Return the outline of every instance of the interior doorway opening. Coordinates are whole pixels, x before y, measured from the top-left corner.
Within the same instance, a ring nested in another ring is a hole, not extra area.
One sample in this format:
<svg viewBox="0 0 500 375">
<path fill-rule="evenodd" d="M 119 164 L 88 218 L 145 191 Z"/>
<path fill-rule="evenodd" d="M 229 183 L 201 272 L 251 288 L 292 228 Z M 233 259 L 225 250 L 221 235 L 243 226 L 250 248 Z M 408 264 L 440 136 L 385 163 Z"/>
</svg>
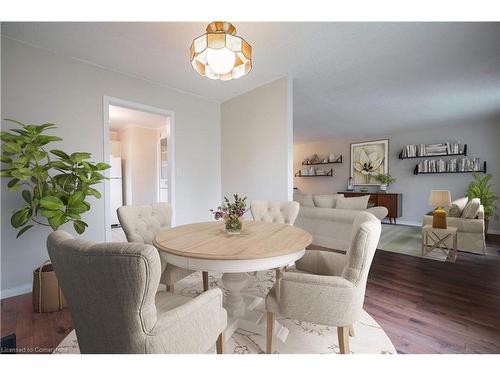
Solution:
<svg viewBox="0 0 500 375">
<path fill-rule="evenodd" d="M 108 173 L 105 190 L 106 222 L 106 241 L 126 241 L 116 213 L 118 207 L 126 205 L 142 205 L 160 202 L 167 202 L 174 206 L 175 202 L 173 174 L 173 135 L 174 117 L 172 112 L 159 109 L 135 103 L 126 102 L 118 99 L 105 98 L 104 108 L 105 112 L 105 150 L 104 155 L 111 167 Z"/>
</svg>

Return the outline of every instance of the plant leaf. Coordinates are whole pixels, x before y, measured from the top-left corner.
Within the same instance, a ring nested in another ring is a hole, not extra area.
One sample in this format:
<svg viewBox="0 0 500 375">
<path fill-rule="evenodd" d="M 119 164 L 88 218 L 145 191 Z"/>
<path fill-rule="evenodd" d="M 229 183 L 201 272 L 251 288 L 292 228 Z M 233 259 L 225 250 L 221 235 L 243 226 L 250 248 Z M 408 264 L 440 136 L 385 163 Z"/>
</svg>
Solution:
<svg viewBox="0 0 500 375">
<path fill-rule="evenodd" d="M 28 190 L 23 190 L 21 194 L 23 198 L 27 203 L 31 204 L 32 199 L 31 198 L 31 192 Z"/>
<path fill-rule="evenodd" d="M 65 151 L 54 149 L 56 150 L 52 150 L 49 152 L 67 161 L 71 160 L 70 159 L 70 156 L 64 152 Z"/>
<path fill-rule="evenodd" d="M 85 194 L 81 191 L 76 191 L 75 193 L 70 196 L 68 200 L 68 204 L 70 207 L 77 206 L 83 202 L 85 198 Z"/>
<path fill-rule="evenodd" d="M 18 228 L 26 224 L 29 220 L 32 212 L 30 208 L 25 208 L 15 211 L 11 218 L 11 224 L 14 228 Z"/>
<path fill-rule="evenodd" d="M 24 227 L 18 232 L 18 233 L 16 237 L 17 238 L 18 238 L 28 230 L 34 226 L 35 225 L 28 225 Z"/>
<path fill-rule="evenodd" d="M 73 222 L 73 225 L 75 230 L 78 234 L 82 234 L 85 230 L 86 227 L 88 227 L 87 223 L 84 222 L 80 220 L 77 220 Z"/>
<path fill-rule="evenodd" d="M 47 209 L 52 210 L 56 210 L 63 209 L 64 207 L 64 203 L 58 198 L 54 196 L 46 196 L 40 199 L 40 206 Z"/>
</svg>

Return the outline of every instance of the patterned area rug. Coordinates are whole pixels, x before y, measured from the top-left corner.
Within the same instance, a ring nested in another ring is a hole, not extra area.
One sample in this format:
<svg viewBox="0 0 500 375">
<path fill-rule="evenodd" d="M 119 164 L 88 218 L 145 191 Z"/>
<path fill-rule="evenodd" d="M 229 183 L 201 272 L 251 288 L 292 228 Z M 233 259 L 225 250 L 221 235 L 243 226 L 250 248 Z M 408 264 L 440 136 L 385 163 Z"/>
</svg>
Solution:
<svg viewBox="0 0 500 375">
<path fill-rule="evenodd" d="M 382 224 L 382 231 L 378 247 L 378 249 L 389 251 L 397 253 L 426 258 L 446 262 L 446 255 L 438 249 L 434 249 L 423 257 L 421 251 L 422 242 L 421 227 L 413 226 L 400 225 Z"/>
<path fill-rule="evenodd" d="M 278 339 L 274 340 L 274 353 L 304 354 L 308 353 L 321 354 L 339 354 L 339 349 L 336 328 L 313 324 L 281 317 L 277 317 L 278 321 L 290 330 L 287 340 L 283 343 Z M 367 313 L 363 311 L 360 321 L 354 324 L 355 337 L 350 338 L 350 348 L 352 353 L 396 354 L 396 350 L 387 335 L 375 320 Z M 265 352 L 265 337 L 259 334 L 238 329 L 226 343 L 225 348 L 226 353 L 241 354 L 259 354 Z M 248 295 L 264 297 L 274 283 L 274 271 L 263 271 L 254 276 L 249 276 L 249 285 L 243 292 Z M 175 285 L 176 292 L 188 297 L 197 297 L 202 291 L 201 273 L 194 273 Z M 56 349 L 54 353 L 80 353 L 74 329 L 61 343 Z M 218 287 L 225 291 L 221 279 L 222 274 L 210 274 L 210 288 Z"/>
</svg>

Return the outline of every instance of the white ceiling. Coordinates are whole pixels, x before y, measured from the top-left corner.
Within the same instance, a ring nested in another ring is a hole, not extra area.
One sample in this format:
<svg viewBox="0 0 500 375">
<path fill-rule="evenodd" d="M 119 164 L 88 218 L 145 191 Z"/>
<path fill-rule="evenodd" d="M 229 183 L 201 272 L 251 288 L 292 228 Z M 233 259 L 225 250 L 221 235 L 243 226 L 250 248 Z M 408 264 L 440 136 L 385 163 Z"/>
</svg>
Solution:
<svg viewBox="0 0 500 375">
<path fill-rule="evenodd" d="M 247 77 L 234 81 L 224 82 L 214 81 L 198 76 L 189 64 L 188 49 L 193 38 L 203 33 L 206 23 L 2 23 L 2 34 L 64 55 L 73 57 L 221 102 L 280 77 L 289 75 L 294 78 L 294 129 L 296 142 L 327 137 L 383 134 L 392 131 L 436 126 L 454 122 L 473 121 L 500 114 L 500 23 L 235 23 L 238 33 L 253 46 L 254 68 Z"/>
<path fill-rule="evenodd" d="M 141 111 L 127 108 L 113 105 L 109 105 L 109 120 L 110 130 L 115 131 L 130 126 L 137 126 L 152 129 L 158 129 L 162 127 L 166 127 L 168 123 L 168 118 L 162 115 Z"/>
</svg>

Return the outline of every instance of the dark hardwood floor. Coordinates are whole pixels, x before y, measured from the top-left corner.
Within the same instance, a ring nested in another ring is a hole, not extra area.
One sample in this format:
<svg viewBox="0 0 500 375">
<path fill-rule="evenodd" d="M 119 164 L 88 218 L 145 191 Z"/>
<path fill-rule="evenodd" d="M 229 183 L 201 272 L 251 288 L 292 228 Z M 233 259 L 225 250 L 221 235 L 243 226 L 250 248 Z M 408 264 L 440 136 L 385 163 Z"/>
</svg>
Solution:
<svg viewBox="0 0 500 375">
<path fill-rule="evenodd" d="M 455 264 L 414 257 L 377 250 L 371 269 L 366 292 L 365 310 L 377 320 L 389 336 L 399 353 L 500 353 L 500 249 L 500 236 L 490 235 L 487 242 L 489 256 L 479 256 L 460 252 Z M 52 313 L 37 314 L 32 312 L 31 293 L 1 300 L 1 335 L 17 334 L 17 348 L 26 348 L 28 352 L 50 352 L 73 328 L 72 320 L 68 309 Z"/>
</svg>

